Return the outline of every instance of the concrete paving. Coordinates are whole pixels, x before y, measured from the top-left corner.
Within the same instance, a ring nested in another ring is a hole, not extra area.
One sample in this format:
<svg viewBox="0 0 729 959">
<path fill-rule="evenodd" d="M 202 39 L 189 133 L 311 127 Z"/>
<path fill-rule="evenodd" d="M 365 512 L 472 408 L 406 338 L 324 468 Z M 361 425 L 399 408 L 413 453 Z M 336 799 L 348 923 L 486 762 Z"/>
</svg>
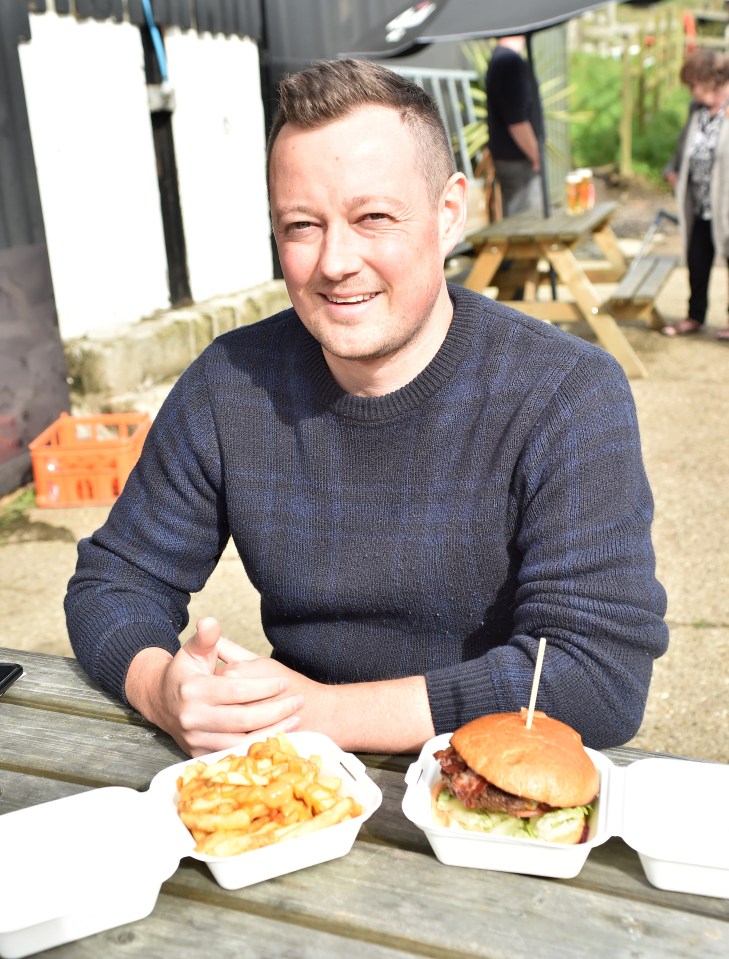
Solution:
<svg viewBox="0 0 729 959">
<path fill-rule="evenodd" d="M 633 323 L 622 324 L 630 341 L 649 369 L 649 378 L 632 382 L 640 421 L 646 464 L 656 503 L 654 534 L 659 577 L 668 591 L 671 644 L 668 654 L 657 662 L 644 723 L 633 744 L 686 756 L 729 762 L 729 606 L 727 537 L 729 514 L 729 450 L 726 421 L 729 410 L 729 344 L 716 342 L 712 334 L 726 323 L 727 271 L 714 269 L 708 330 L 695 336 L 670 340 Z M 75 509 L 32 509 L 14 531 L 0 531 L 0 644 L 19 650 L 37 650 L 71 655 L 61 607 L 66 584 L 75 567 L 76 541 L 102 524 L 108 510 L 104 506 Z M 231 546 L 203 591 L 191 600 L 191 621 L 207 613 L 219 616 L 229 637 L 263 654 L 269 647 L 260 627 L 257 598 Z M 664 289 L 658 303 L 667 321 L 683 317 L 687 294 L 686 270 L 678 268 Z M 589 330 L 572 325 L 571 332 L 590 338 Z"/>
</svg>

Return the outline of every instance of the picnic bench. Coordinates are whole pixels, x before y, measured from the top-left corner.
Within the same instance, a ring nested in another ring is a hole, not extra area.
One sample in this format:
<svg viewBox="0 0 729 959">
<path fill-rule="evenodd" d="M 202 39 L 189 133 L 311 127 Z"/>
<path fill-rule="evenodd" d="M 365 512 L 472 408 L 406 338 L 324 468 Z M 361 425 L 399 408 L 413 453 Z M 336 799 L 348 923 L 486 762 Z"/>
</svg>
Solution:
<svg viewBox="0 0 729 959">
<path fill-rule="evenodd" d="M 678 263 L 678 257 L 664 255 L 643 257 L 635 260 L 608 298 L 607 302 L 611 313 L 618 320 L 636 319 L 644 321 L 653 329 L 661 329 L 665 323 L 656 305 L 656 299 Z"/>
<path fill-rule="evenodd" d="M 401 806 L 410 756 L 362 755 L 369 774 L 383 791 L 383 805 L 364 825 L 351 852 L 343 857 L 238 890 L 221 889 L 203 864 L 186 857 L 163 887 L 150 916 L 42 953 L 57 959 L 129 959 L 133 956 L 182 959 L 215 953 L 216 959 L 238 959 L 242 956 L 291 956 L 327 959 L 348 955 L 370 959 L 416 959 L 420 957 L 539 959 L 571 959 L 640 956 L 644 959 L 725 959 L 729 937 L 729 900 L 660 890 L 648 883 L 637 853 L 617 837 L 593 849 L 578 877 L 558 881 L 525 875 L 446 866 L 437 861 L 424 834 L 404 816 Z M 108 785 L 144 790 L 156 772 L 185 757 L 171 739 L 93 685 L 74 659 L 0 648 L 0 659 L 22 663 L 26 674 L 0 698 L 0 727 L 4 733 L 0 755 L 0 815 Z M 614 763 L 626 764 L 651 754 L 625 748 L 606 751 Z M 47 854 L 29 834 L 27 855 L 41 870 Z M 13 882 L 13 864 L 4 861 L 1 875 Z M 139 861 L 139 877 L 145 875 L 145 861 Z M 79 850 L 84 850 L 84 836 L 78 836 Z"/>
<path fill-rule="evenodd" d="M 621 363 L 628 376 L 641 377 L 648 375 L 645 367 L 619 327 L 608 305 L 604 303 L 593 285 L 595 273 L 575 256 L 575 248 L 585 239 L 593 239 L 605 259 L 599 268 L 600 282 L 613 282 L 626 274 L 627 262 L 610 227 L 610 218 L 616 207 L 614 202 L 604 202 L 581 214 L 571 216 L 565 211 L 558 211 L 546 218 L 524 211 L 488 225 L 465 237 L 474 249 L 475 259 L 464 286 L 479 293 L 492 285 L 497 287 L 499 301 L 537 318 L 553 323 L 587 322 L 599 343 Z M 545 299 L 538 296 L 541 280 L 539 265 L 542 260 L 546 262 L 567 294 L 567 299 Z M 515 299 L 516 290 L 522 291 L 522 299 Z"/>
</svg>

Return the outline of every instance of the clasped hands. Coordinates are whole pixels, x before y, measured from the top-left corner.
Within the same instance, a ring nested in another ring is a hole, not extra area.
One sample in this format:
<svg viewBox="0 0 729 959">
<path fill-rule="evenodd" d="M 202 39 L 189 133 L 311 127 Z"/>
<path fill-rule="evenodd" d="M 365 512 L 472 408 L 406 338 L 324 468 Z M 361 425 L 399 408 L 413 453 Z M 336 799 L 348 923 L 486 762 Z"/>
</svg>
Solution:
<svg viewBox="0 0 729 959">
<path fill-rule="evenodd" d="M 251 732 L 272 735 L 301 728 L 326 734 L 343 749 L 376 752 L 417 752 L 425 741 L 435 734 L 424 675 L 417 675 L 371 681 L 336 684 L 318 683 L 270 658 L 259 656 L 223 637 L 217 620 L 209 616 L 199 621 L 196 632 L 175 655 L 160 647 L 146 648 L 135 655 L 128 670 L 125 688 L 128 702 L 147 719 L 171 735 L 182 749 L 193 756 L 230 748 Z"/>
<path fill-rule="evenodd" d="M 127 674 L 126 693 L 130 703 L 149 720 L 170 734 L 184 751 L 195 756 L 231 747 L 249 732 L 265 733 L 288 732 L 298 728 L 306 716 L 308 728 L 321 728 L 314 711 L 328 687 L 309 679 L 268 657 L 261 657 L 222 636 L 220 624 L 211 616 L 198 621 L 196 632 L 173 657 L 161 648 L 145 649 L 136 655 Z"/>
</svg>

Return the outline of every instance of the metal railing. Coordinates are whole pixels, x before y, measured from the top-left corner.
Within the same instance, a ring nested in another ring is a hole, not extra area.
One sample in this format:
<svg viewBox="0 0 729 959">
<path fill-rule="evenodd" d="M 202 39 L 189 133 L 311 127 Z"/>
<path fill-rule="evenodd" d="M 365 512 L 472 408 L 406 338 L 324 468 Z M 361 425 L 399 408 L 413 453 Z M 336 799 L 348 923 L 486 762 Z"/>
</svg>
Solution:
<svg viewBox="0 0 729 959">
<path fill-rule="evenodd" d="M 416 83 L 432 96 L 438 107 L 448 133 L 452 156 L 457 169 L 465 174 L 469 180 L 475 179 L 475 168 L 479 158 L 469 156 L 464 130 L 465 126 L 477 119 L 470 84 L 478 78 L 476 71 L 455 69 L 429 68 L 415 68 L 396 66 L 396 72 Z"/>
</svg>

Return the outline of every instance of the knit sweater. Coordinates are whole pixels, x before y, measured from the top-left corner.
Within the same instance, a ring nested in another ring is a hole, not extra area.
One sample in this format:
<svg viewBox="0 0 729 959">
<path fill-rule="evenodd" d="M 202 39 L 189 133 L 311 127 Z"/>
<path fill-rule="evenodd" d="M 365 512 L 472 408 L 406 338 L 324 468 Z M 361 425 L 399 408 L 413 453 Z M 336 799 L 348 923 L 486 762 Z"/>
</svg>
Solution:
<svg viewBox="0 0 729 959">
<path fill-rule="evenodd" d="M 666 650 L 665 594 L 655 577 L 650 531 L 653 503 L 644 471 L 633 398 L 620 366 L 600 348 L 461 288 L 450 287 L 455 317 L 437 356 L 409 385 L 381 397 L 360 397 L 343 392 L 330 374 L 321 349 L 291 309 L 217 338 L 180 378 L 154 422 L 137 466 L 102 529 L 80 543 L 78 565 L 66 597 L 70 641 L 81 664 L 99 685 L 123 699 L 126 671 L 136 652 L 153 645 L 177 652 L 191 593 L 202 589 L 231 535 L 248 576 L 260 594 L 263 627 L 278 660 L 322 683 L 349 683 L 424 674 L 435 731 L 444 733 L 485 712 L 516 710 L 528 704 L 539 636 L 548 638 L 536 707 L 576 727 L 587 744 L 600 749 L 627 741 L 640 726 L 655 658 Z"/>
</svg>

